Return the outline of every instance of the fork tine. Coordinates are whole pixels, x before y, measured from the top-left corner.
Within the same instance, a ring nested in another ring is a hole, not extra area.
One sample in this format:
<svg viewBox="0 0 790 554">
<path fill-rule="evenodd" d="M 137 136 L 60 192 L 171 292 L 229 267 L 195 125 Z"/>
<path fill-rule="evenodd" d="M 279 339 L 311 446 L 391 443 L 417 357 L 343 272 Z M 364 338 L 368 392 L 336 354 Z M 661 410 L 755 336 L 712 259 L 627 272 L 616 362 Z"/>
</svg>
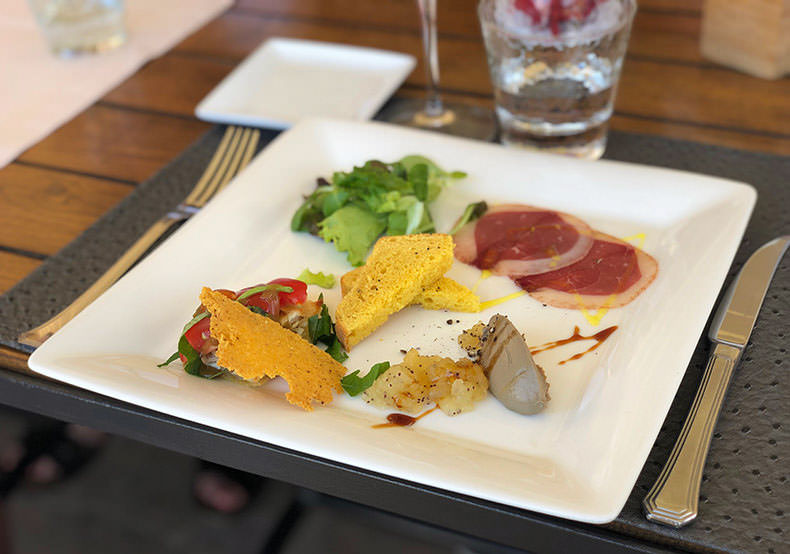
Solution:
<svg viewBox="0 0 790 554">
<path fill-rule="evenodd" d="M 258 129 L 254 129 L 254 132 L 252 136 L 246 152 L 245 152 L 240 169 L 242 169 L 248 165 L 252 157 L 254 156 L 260 136 L 260 132 Z"/>
<path fill-rule="evenodd" d="M 178 209 L 167 214 L 149 228 L 116 262 L 75 300 L 57 315 L 35 328 L 21 334 L 18 338 L 20 343 L 38 347 L 107 289 L 144 255 L 153 244 L 169 229 L 176 223 L 190 216 L 192 211 L 184 212 Z M 216 151 L 193 190 L 182 203 L 199 208 L 218 190 L 230 180 L 240 168 L 245 166 L 254 153 L 259 135 L 258 129 L 246 129 L 230 125 L 226 130 Z"/>
<path fill-rule="evenodd" d="M 183 202 L 186 204 L 194 204 L 195 200 L 200 197 L 214 175 L 221 161 L 224 157 L 231 139 L 238 128 L 234 126 L 228 126 L 226 129 L 221 141 L 207 167 L 201 176 L 198 182 Z"/>
<path fill-rule="evenodd" d="M 237 126 L 237 131 L 232 138 L 230 142 L 227 150 L 216 171 L 210 180 L 209 184 L 195 200 L 193 205 L 201 207 L 212 198 L 224 181 L 229 167 L 232 166 L 233 162 L 239 151 L 246 143 L 246 129 Z"/>
<path fill-rule="evenodd" d="M 252 129 L 253 133 L 251 135 L 250 140 L 241 160 L 237 173 L 246 167 L 255 153 L 260 136 L 260 131 L 257 129 Z M 229 179 L 220 187 L 223 188 L 228 184 L 231 179 Z"/>
<path fill-rule="evenodd" d="M 228 170 L 223 183 L 220 185 L 218 190 L 221 190 L 226 187 L 231 180 L 243 169 L 247 166 L 255 152 L 260 135 L 260 130 L 249 128 L 247 146 L 239 149 L 238 163 L 233 168 Z"/>
<path fill-rule="evenodd" d="M 246 128 L 238 145 L 236 150 L 224 175 L 218 186 L 218 190 L 224 187 L 236 174 L 240 168 L 240 163 L 251 139 L 253 130 L 249 128 Z"/>
</svg>

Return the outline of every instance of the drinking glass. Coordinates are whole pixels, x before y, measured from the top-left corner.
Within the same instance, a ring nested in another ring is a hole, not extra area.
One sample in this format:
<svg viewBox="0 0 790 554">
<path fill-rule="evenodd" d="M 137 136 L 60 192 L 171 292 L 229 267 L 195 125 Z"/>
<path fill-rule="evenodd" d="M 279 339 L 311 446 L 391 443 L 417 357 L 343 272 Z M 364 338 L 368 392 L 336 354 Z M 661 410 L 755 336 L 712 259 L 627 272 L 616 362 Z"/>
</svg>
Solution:
<svg viewBox="0 0 790 554">
<path fill-rule="evenodd" d="M 42 29 L 52 51 L 59 56 L 66 57 L 84 53 L 100 52 L 118 47 L 125 41 L 126 35 L 123 18 L 123 0 L 28 0 L 32 10 Z"/>
<path fill-rule="evenodd" d="M 607 130 L 636 5 L 635 0 L 481 0 L 478 9 L 495 96 L 496 112 L 504 144 L 568 154 L 591 159 L 598 159 L 605 150 Z"/>
<path fill-rule="evenodd" d="M 427 81 L 427 96 L 424 100 L 412 99 L 401 99 L 389 109 L 382 113 L 381 118 L 390 122 L 437 131 L 448 134 L 484 140 L 489 140 L 494 137 L 496 130 L 495 120 L 490 110 L 461 104 L 449 104 L 444 103 L 438 90 L 439 76 L 436 23 L 436 0 L 416 0 L 420 14 Z"/>
</svg>

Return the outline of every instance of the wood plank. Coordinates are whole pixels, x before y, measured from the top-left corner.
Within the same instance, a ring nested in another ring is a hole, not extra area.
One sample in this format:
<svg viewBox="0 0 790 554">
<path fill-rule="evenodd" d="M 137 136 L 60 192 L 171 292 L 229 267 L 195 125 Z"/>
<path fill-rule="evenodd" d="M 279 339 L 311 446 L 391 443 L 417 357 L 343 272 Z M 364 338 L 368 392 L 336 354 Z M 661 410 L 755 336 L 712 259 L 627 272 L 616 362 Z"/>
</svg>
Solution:
<svg viewBox="0 0 790 554">
<path fill-rule="evenodd" d="M 668 120 L 719 126 L 733 130 L 748 130 L 790 138 L 787 123 L 790 119 L 790 80 L 768 81 L 725 70 L 688 66 L 676 66 L 671 72 L 665 64 L 628 59 L 624 66 L 615 109 L 619 112 Z"/>
<path fill-rule="evenodd" d="M 28 162 L 138 182 L 144 180 L 167 163 L 210 127 L 208 123 L 182 118 L 93 105 L 22 154 L 19 159 Z"/>
<path fill-rule="evenodd" d="M 325 6 L 321 4 L 326 13 L 316 9 L 320 16 L 304 19 L 283 18 L 281 14 L 267 9 L 253 10 L 233 10 L 224 16 L 244 18 L 250 21 L 259 18 L 270 28 L 268 35 L 282 35 L 284 27 L 301 28 L 307 25 L 318 27 L 343 27 L 347 42 L 358 34 L 374 31 L 391 35 L 414 35 L 411 50 L 421 55 L 419 23 L 413 3 L 407 3 L 363 4 L 375 9 L 344 7 L 348 9 L 333 11 L 325 8 L 338 4 L 342 5 L 344 0 L 337 0 Z M 637 12 L 628 51 L 633 55 L 686 62 L 701 63 L 699 47 L 700 18 L 691 13 L 657 12 Z M 441 40 L 452 39 L 464 39 L 482 44 L 482 38 L 476 16 L 455 8 L 442 20 L 443 12 L 438 15 L 438 29 Z M 391 39 L 381 41 L 378 47 L 398 50 Z M 445 5 L 456 6 L 451 1 Z"/>
<path fill-rule="evenodd" d="M 218 81 L 228 68 L 228 62 L 170 54 L 152 62 L 127 84 L 122 85 L 107 97 L 116 102 L 146 109 L 151 108 L 187 115 L 193 113 L 195 105 L 202 99 L 205 91 L 187 86 L 193 75 L 210 74 Z M 790 141 L 735 131 L 712 129 L 696 125 L 657 120 L 651 116 L 633 116 L 619 115 L 615 119 L 615 128 L 637 132 L 661 134 L 738 148 L 784 153 L 790 149 Z M 449 94 L 449 98 L 479 105 L 492 106 L 491 98 L 480 95 Z M 422 94 L 422 87 L 417 83 L 400 90 L 399 94 L 413 96 Z M 145 90 L 167 90 L 171 93 L 152 98 Z M 185 84 L 168 86 L 170 82 Z M 138 84 L 134 81 L 145 81 Z"/>
<path fill-rule="evenodd" d="M 711 65 L 700 56 L 699 40 L 701 24 L 701 19 L 692 15 L 656 12 L 638 12 L 635 18 L 628 48 L 628 55 L 633 58 L 647 58 L 664 60 L 669 63 L 673 62 L 692 63 Z"/>
<path fill-rule="evenodd" d="M 237 13 L 252 13 L 272 17 L 332 22 L 352 23 L 367 29 L 375 27 L 415 31 L 420 29 L 419 15 L 416 0 L 388 0 L 384 2 L 361 2 L 357 0 L 239 0 L 233 10 Z M 479 35 L 479 26 L 476 12 L 477 0 L 454 0 L 437 2 L 437 30 L 443 34 L 466 34 Z"/>
<path fill-rule="evenodd" d="M 4 293 L 14 285 L 25 277 L 41 263 L 41 260 L 36 259 L 9 252 L 0 251 L 0 294 Z"/>
<path fill-rule="evenodd" d="M 786 100 L 790 95 L 790 80 L 765 81 L 723 69 L 705 66 L 669 65 L 654 61 L 632 58 L 625 63 L 616 109 L 630 114 L 677 121 L 778 134 L 786 133 L 786 123 L 790 118 L 790 106 Z M 363 30 L 350 34 L 346 29 L 322 23 L 271 21 L 254 19 L 230 13 L 214 21 L 178 45 L 177 51 L 240 59 L 267 37 L 274 35 L 290 36 L 389 48 L 419 56 L 419 41 L 408 35 L 378 30 Z M 439 42 L 442 87 L 458 91 L 487 95 L 492 93 L 482 43 L 461 39 L 447 38 Z M 408 79 L 409 84 L 420 85 L 426 83 L 421 63 Z"/>
<path fill-rule="evenodd" d="M 298 19 L 330 23 L 340 23 L 369 29 L 375 27 L 392 30 L 410 31 L 416 34 L 420 31 L 420 21 L 415 0 L 389 0 L 385 2 L 360 2 L 356 0 L 240 0 L 232 11 L 239 14 L 253 14 L 269 18 L 278 18 L 292 21 Z M 480 38 L 480 31 L 476 8 L 479 0 L 456 0 L 437 3 L 437 31 L 440 37 L 459 35 Z M 702 0 L 640 0 L 635 23 L 634 40 L 638 40 L 640 21 L 649 22 L 652 16 L 675 16 L 680 23 L 685 19 L 694 19 L 698 27 Z"/>
<path fill-rule="evenodd" d="M 235 62 L 223 62 L 205 58 L 186 58 L 179 56 L 165 55 L 148 63 L 131 77 L 102 98 L 106 101 L 146 109 L 192 116 L 197 103 L 211 91 L 235 66 Z"/>
<path fill-rule="evenodd" d="M 13 163 L 0 170 L 0 220 L 3 224 L 0 228 L 0 245 L 17 249 L 44 254 L 55 253 L 83 231 L 99 217 L 133 190 L 131 186 L 110 181 L 22 165 L 18 163 Z"/>
<path fill-rule="evenodd" d="M 678 12 L 683 11 L 701 13 L 704 2 L 704 0 L 639 0 L 638 5 L 640 10 L 655 10 L 674 11 Z"/>
</svg>

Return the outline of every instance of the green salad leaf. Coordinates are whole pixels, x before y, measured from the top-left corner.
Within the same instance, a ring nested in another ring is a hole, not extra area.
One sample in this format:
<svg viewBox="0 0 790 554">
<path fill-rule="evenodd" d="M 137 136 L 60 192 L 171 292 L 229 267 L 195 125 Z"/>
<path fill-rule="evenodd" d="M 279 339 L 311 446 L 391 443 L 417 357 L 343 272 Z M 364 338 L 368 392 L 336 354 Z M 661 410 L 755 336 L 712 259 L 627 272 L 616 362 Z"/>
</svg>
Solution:
<svg viewBox="0 0 790 554">
<path fill-rule="evenodd" d="M 157 365 L 158 368 L 164 367 L 168 365 L 179 358 L 180 353 L 177 351 L 171 355 L 167 360 Z"/>
<path fill-rule="evenodd" d="M 327 346 L 326 352 L 333 358 L 340 363 L 343 363 L 348 357 L 348 356 L 338 338 L 336 336 L 328 347 Z"/>
<path fill-rule="evenodd" d="M 314 345 L 326 337 L 330 338 L 330 339 L 334 337 L 334 327 L 326 305 L 323 305 L 320 314 L 312 316 L 308 319 L 308 333 L 311 341 Z"/>
<path fill-rule="evenodd" d="M 297 279 L 307 284 L 312 284 L 327 289 L 334 288 L 336 280 L 334 274 L 325 274 L 322 272 L 313 272 L 306 268 L 301 273 Z"/>
<path fill-rule="evenodd" d="M 185 359 L 184 370 L 191 375 L 212 379 L 220 375 L 222 371 L 207 367 L 201 360 L 199 352 L 194 349 L 189 343 L 185 336 L 186 331 L 199 321 L 210 316 L 209 312 L 204 311 L 192 318 L 184 327 L 180 336 L 178 344 L 178 350 L 162 363 L 157 365 L 157 367 L 163 367 L 168 365 L 183 355 Z"/>
<path fill-rule="evenodd" d="M 433 232 L 435 228 L 428 205 L 436 199 L 443 189 L 454 181 L 467 175 L 461 171 L 446 172 L 429 159 L 419 155 L 410 155 L 392 163 L 370 160 L 348 172 L 334 172 L 330 182 L 320 178 L 316 187 L 294 214 L 291 221 L 291 230 L 311 233 L 333 243 L 339 251 L 347 253 L 349 262 L 356 266 L 362 264 L 370 247 L 382 234 L 393 235 Z"/>
<path fill-rule="evenodd" d="M 370 247 L 386 228 L 387 222 L 384 218 L 356 205 L 347 205 L 339 209 L 319 223 L 319 236 L 328 242 L 333 242 L 337 250 L 347 252 L 349 261 L 352 265 L 357 266 L 364 264 L 366 255 Z"/>
<path fill-rule="evenodd" d="M 427 182 L 428 192 L 426 198 L 429 203 L 436 199 L 443 188 L 451 184 L 453 180 L 463 179 L 468 175 L 462 171 L 446 172 L 428 158 L 420 155 L 411 155 L 403 158 L 398 162 L 409 172 L 413 171 L 414 166 L 425 165 L 427 169 Z"/>
<path fill-rule="evenodd" d="M 481 201 L 476 203 L 471 203 L 467 205 L 462 215 L 450 231 L 451 236 L 452 235 L 459 231 L 464 225 L 479 218 L 487 211 L 488 207 L 486 201 Z"/>
<path fill-rule="evenodd" d="M 358 395 L 368 389 L 375 381 L 379 376 L 388 370 L 390 366 L 390 362 L 386 361 L 373 365 L 368 373 L 363 377 L 359 377 L 360 370 L 357 370 L 347 375 L 341 379 L 341 385 L 347 394 L 353 397 Z"/>
<path fill-rule="evenodd" d="M 209 379 L 213 379 L 221 375 L 223 371 L 205 365 L 201 360 L 199 352 L 190 345 L 184 334 L 182 334 L 179 340 L 178 347 L 178 353 L 183 355 L 186 359 L 184 366 L 185 372 L 191 375 Z"/>
<path fill-rule="evenodd" d="M 316 344 L 320 342 L 327 346 L 326 352 L 340 363 L 344 362 L 348 357 L 335 333 L 335 328 L 328 310 L 327 305 L 323 303 L 320 314 L 312 316 L 308 319 L 308 334 L 312 343 Z M 323 302 L 323 295 L 319 295 L 319 302 Z"/>
</svg>

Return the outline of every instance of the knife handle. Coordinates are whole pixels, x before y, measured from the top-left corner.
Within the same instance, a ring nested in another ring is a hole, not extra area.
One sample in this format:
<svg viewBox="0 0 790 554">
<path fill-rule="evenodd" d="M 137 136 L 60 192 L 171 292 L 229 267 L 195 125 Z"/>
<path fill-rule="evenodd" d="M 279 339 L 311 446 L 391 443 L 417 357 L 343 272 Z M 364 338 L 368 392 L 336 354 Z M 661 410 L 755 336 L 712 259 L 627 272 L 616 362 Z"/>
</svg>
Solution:
<svg viewBox="0 0 790 554">
<path fill-rule="evenodd" d="M 19 335 L 18 342 L 31 346 L 38 347 L 104 292 L 122 276 L 134 263 L 138 261 L 153 244 L 176 222 L 185 218 L 174 212 L 163 217 L 153 225 L 101 276 L 86 290 L 68 306 L 52 318 L 38 326 Z"/>
<path fill-rule="evenodd" d="M 698 513 L 698 502 L 702 473 L 717 419 L 735 366 L 741 353 L 740 349 L 724 344 L 715 344 L 690 411 L 670 455 L 657 480 L 643 500 L 643 508 L 647 519 L 662 524 L 680 528 L 694 520 Z"/>
</svg>

